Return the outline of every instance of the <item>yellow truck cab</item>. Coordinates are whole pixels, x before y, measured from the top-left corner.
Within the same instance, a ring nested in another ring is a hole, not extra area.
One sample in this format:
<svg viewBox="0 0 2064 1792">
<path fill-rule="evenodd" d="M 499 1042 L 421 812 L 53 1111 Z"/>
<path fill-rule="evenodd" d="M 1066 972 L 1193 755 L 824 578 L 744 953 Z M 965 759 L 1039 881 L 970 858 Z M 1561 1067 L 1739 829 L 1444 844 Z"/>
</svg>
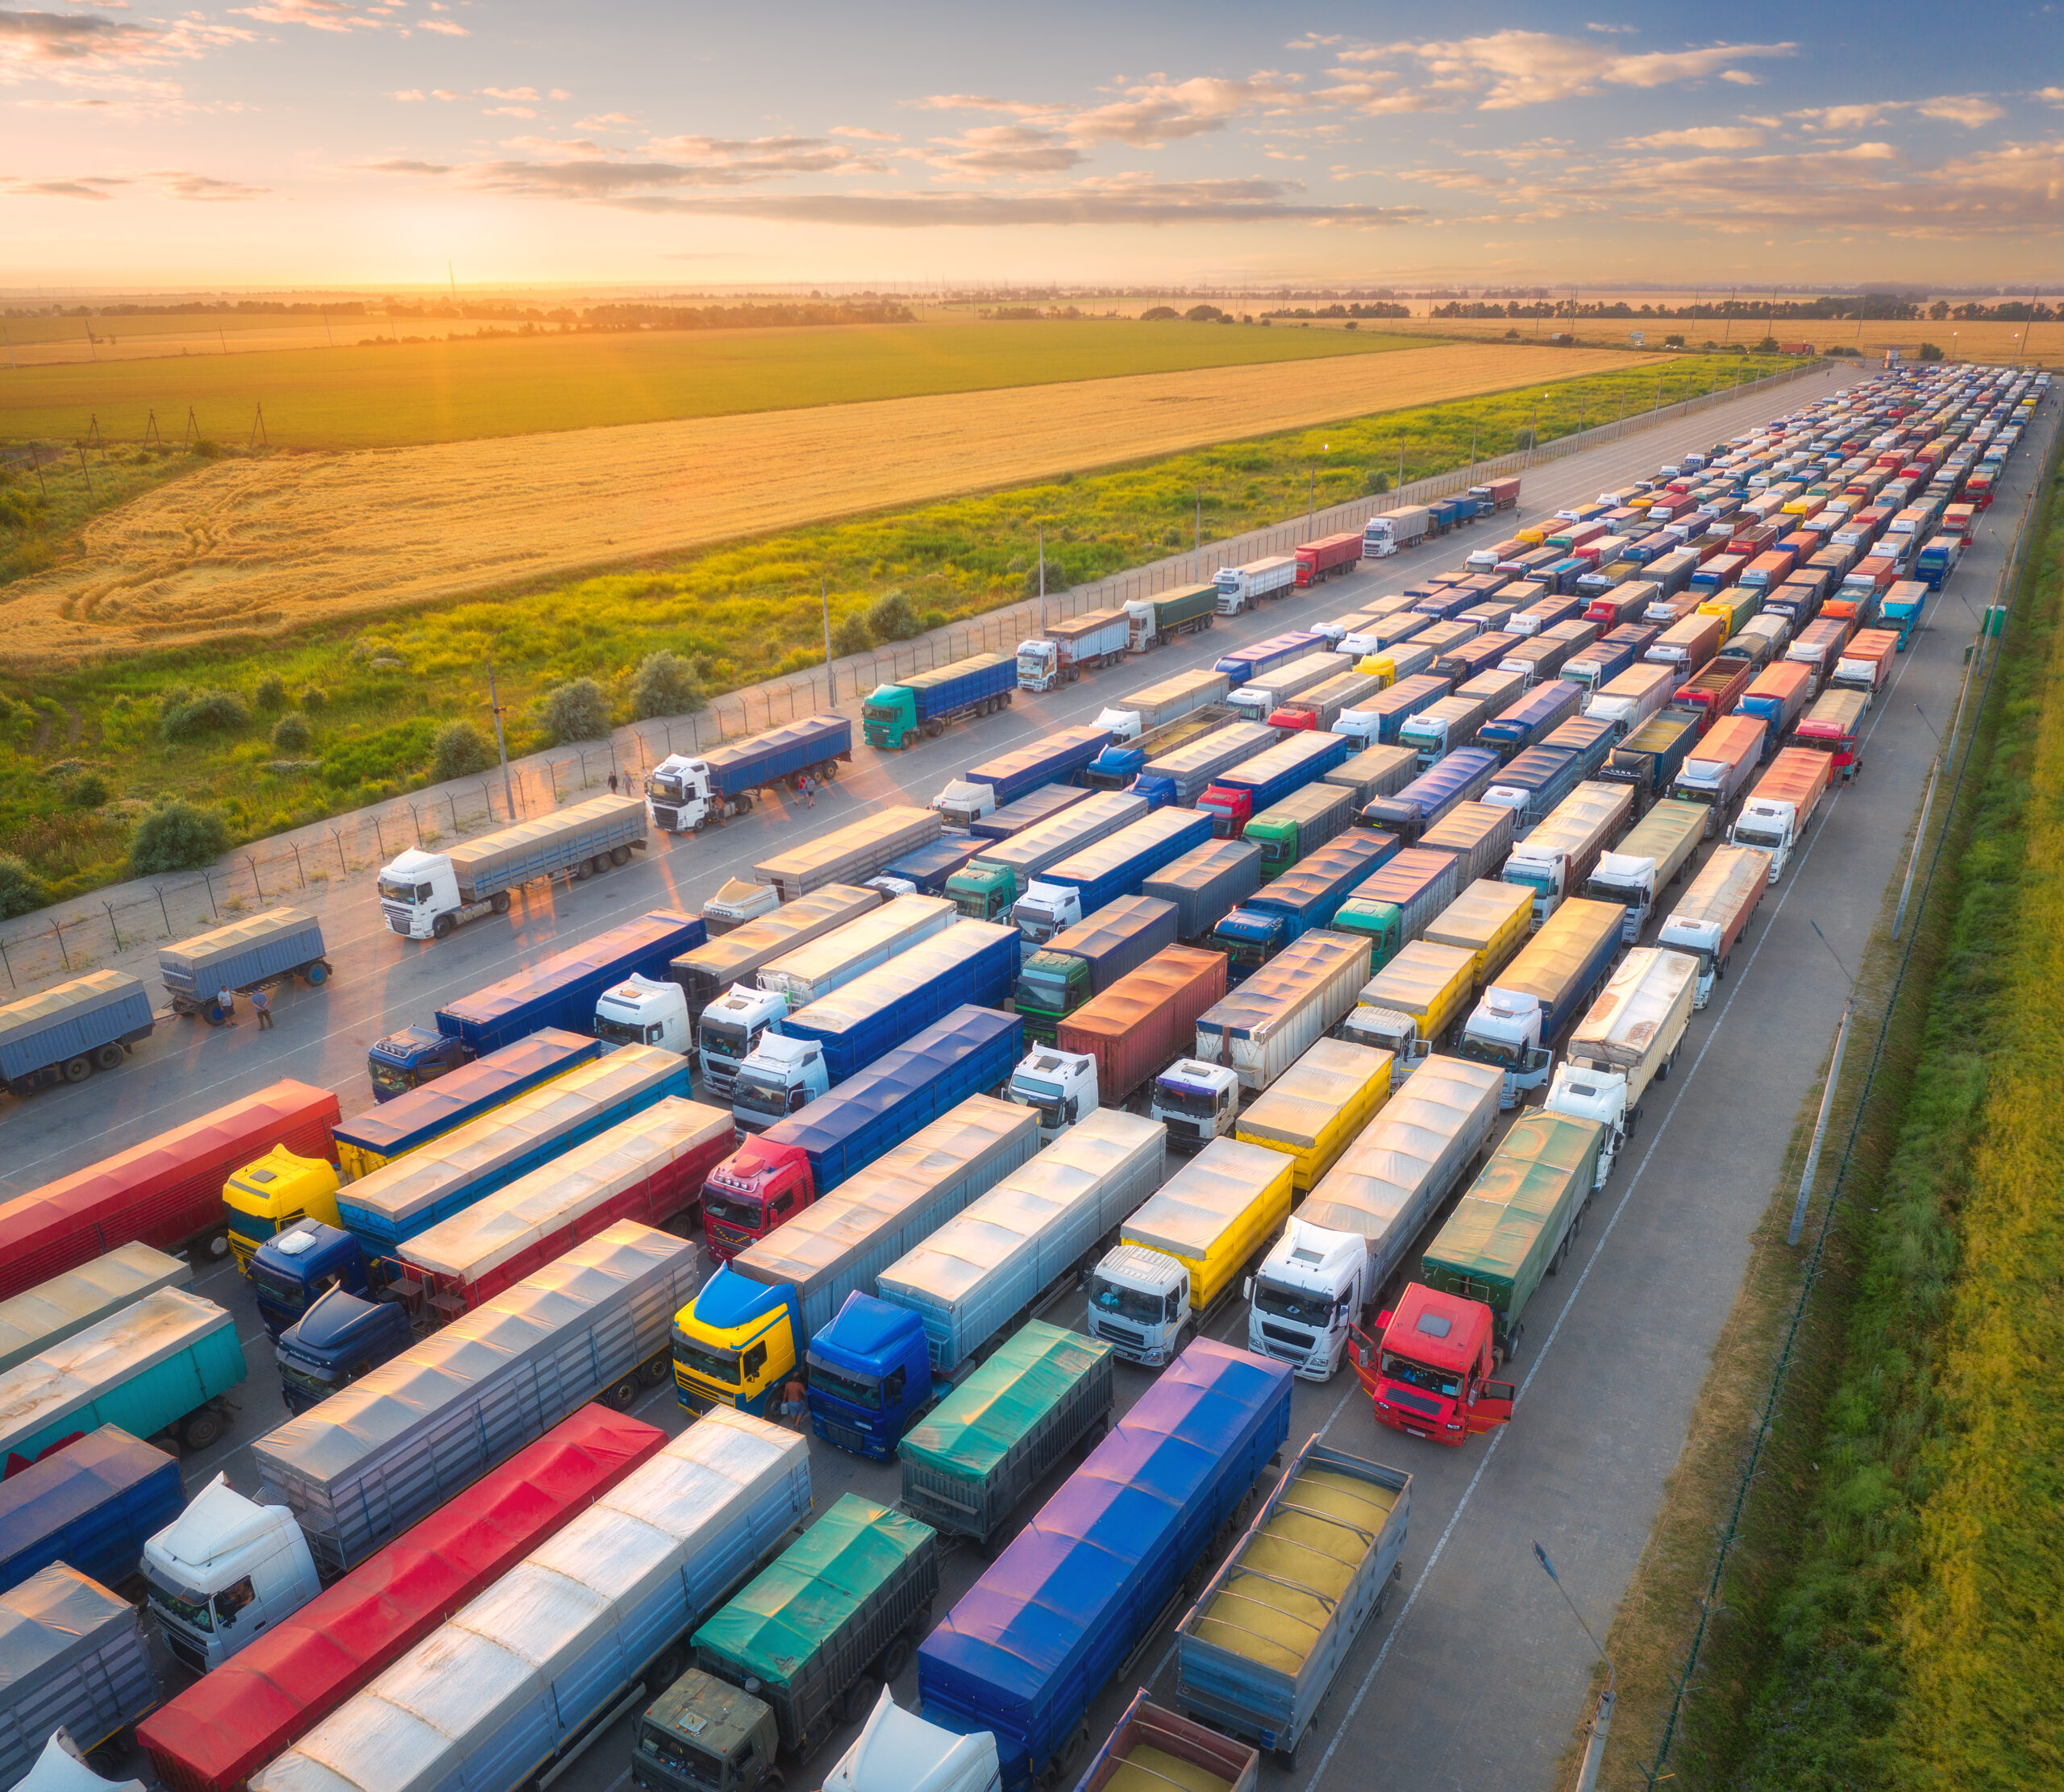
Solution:
<svg viewBox="0 0 2064 1792">
<path fill-rule="evenodd" d="M 248 1277 L 252 1257 L 263 1243 L 302 1217 L 310 1217 L 334 1228 L 342 1226 L 336 1198 L 339 1182 L 336 1167 L 323 1159 L 303 1158 L 281 1146 L 276 1146 L 264 1156 L 234 1172 L 224 1185 L 223 1199 L 228 1212 L 229 1241 L 240 1271 Z"/>
<path fill-rule="evenodd" d="M 778 1407 L 782 1382 L 799 1372 L 797 1341 L 801 1330 L 792 1287 L 759 1283 L 725 1263 L 676 1317 L 673 1335 L 676 1394 L 681 1405 L 698 1415 L 721 1404 L 764 1417 Z"/>
</svg>

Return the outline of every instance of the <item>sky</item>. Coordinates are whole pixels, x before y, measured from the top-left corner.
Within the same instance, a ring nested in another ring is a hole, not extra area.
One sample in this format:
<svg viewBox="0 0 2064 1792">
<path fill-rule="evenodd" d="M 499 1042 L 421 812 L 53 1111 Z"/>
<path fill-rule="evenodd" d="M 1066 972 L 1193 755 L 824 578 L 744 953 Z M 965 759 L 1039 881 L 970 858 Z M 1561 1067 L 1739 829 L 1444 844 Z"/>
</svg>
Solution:
<svg viewBox="0 0 2064 1792">
<path fill-rule="evenodd" d="M 1882 281 L 2017 287 L 2064 279 L 2064 15 L 2057 6 L 1818 3 L 1690 8 L 1188 3 L 723 6 L 688 0 L 264 0 L 169 11 L 156 0 L 0 0 L 0 289 L 374 286 L 618 282 L 669 287 L 817 283 L 1008 286 L 1590 285 L 1677 289 Z"/>
</svg>

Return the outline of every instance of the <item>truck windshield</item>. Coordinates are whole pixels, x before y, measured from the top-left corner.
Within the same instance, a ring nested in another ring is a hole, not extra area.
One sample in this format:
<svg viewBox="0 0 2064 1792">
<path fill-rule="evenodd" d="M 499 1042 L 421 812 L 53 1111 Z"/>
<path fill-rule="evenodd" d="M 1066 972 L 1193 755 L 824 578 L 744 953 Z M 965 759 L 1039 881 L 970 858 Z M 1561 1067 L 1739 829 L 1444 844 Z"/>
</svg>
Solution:
<svg viewBox="0 0 2064 1792">
<path fill-rule="evenodd" d="M 148 1598 L 179 1622 L 193 1629 L 211 1634 L 215 1626 L 208 1595 L 197 1590 L 172 1587 L 145 1569 L 145 1576 Z"/>
<path fill-rule="evenodd" d="M 1197 1118 L 1210 1119 L 1217 1112 L 1217 1097 L 1214 1091 L 1163 1083 L 1155 1087 L 1155 1104 L 1167 1112 Z"/>
<path fill-rule="evenodd" d="M 282 1353 L 278 1358 L 282 1381 L 304 1393 L 311 1403 L 326 1399 L 335 1389 L 335 1378 L 327 1373 L 297 1361 L 290 1361 Z"/>
<path fill-rule="evenodd" d="M 241 1237 L 260 1241 L 273 1237 L 277 1229 L 277 1224 L 271 1216 L 251 1214 L 233 1208 L 229 1210 L 227 1223 L 231 1230 Z"/>
<path fill-rule="evenodd" d="M 378 892 L 383 899 L 407 906 L 431 900 L 431 885 L 414 884 L 382 877 L 377 882 Z"/>
<path fill-rule="evenodd" d="M 1733 844 L 1759 848 L 1775 852 L 1784 844 L 1783 834 L 1745 826 L 1737 823 L 1733 836 Z"/>
<path fill-rule="evenodd" d="M 1381 1356 L 1382 1374 L 1404 1384 L 1452 1398 L 1459 1398 L 1462 1392 L 1462 1379 L 1452 1372 L 1431 1368 L 1388 1349 Z"/>
<path fill-rule="evenodd" d="M 655 1726 L 646 1726 L 640 1740 L 640 1748 L 698 1784 L 715 1787 L 724 1784 L 724 1764 L 710 1753 Z"/>
<path fill-rule="evenodd" d="M 682 782 L 676 778 L 653 775 L 647 778 L 646 789 L 648 796 L 668 800 L 678 800 L 683 793 Z"/>
<path fill-rule="evenodd" d="M 878 1380 L 830 1369 L 813 1355 L 807 1361 L 807 1378 L 809 1387 L 852 1406 L 871 1411 L 880 1411 L 882 1403 L 881 1385 Z"/>
<path fill-rule="evenodd" d="M 701 1024 L 699 1036 L 701 1048 L 716 1056 L 733 1060 L 742 1060 L 747 1056 L 758 1038 L 760 1029 L 705 1015 Z"/>
<path fill-rule="evenodd" d="M 1637 888 L 1620 884 L 1605 877 L 1596 876 L 1587 880 L 1583 893 L 1587 899 L 1629 907 L 1637 906 L 1644 893 Z"/>
<path fill-rule="evenodd" d="M 1507 1069 L 1513 1068 L 1520 1062 L 1523 1048 L 1517 1044 L 1487 1039 L 1471 1033 L 1465 1033 L 1458 1050 L 1458 1055 L 1466 1059 Z"/>
<path fill-rule="evenodd" d="M 1259 845 L 1261 862 L 1264 865 L 1285 864 L 1295 856 L 1296 842 L 1294 837 L 1273 834 L 1257 835 L 1250 833 L 1247 837 Z"/>
<path fill-rule="evenodd" d="M 756 1232 L 762 1221 L 762 1205 L 757 1196 L 716 1194 L 705 1184 L 703 1202 L 705 1217 L 749 1232 Z"/>
<path fill-rule="evenodd" d="M 759 1071 L 741 1071 L 734 1090 L 734 1105 L 755 1112 L 780 1116 L 786 1112 L 789 1091 L 785 1083 L 775 1081 Z"/>
<path fill-rule="evenodd" d="M 259 1291 L 280 1308 L 298 1314 L 306 1304 L 306 1289 L 299 1279 L 285 1274 L 254 1257 L 248 1271 Z"/>
<path fill-rule="evenodd" d="M 738 1352 L 719 1346 L 710 1346 L 692 1339 L 676 1328 L 674 1335 L 674 1353 L 677 1361 L 692 1373 L 713 1382 L 728 1387 L 736 1387 L 739 1382 L 739 1358 Z"/>
<path fill-rule="evenodd" d="M 868 702 L 863 705 L 863 721 L 884 724 L 893 723 L 899 720 L 899 712 L 896 707 Z"/>
<path fill-rule="evenodd" d="M 620 1045 L 635 1044 L 659 1044 L 662 1029 L 659 1027 L 606 1018 L 597 1013 L 593 1024 L 596 1037 L 602 1041 Z"/>
<path fill-rule="evenodd" d="M 1151 1326 L 1163 1323 L 1164 1311 L 1163 1296 L 1128 1288 L 1109 1281 L 1100 1275 L 1093 1279 L 1088 1304 L 1097 1312 Z"/>
<path fill-rule="evenodd" d="M 1328 1293 L 1291 1288 L 1263 1278 L 1257 1281 L 1253 1301 L 1255 1308 L 1266 1315 L 1291 1320 L 1323 1330 L 1330 1322 L 1333 1299 Z"/>
<path fill-rule="evenodd" d="M 1268 946 L 1263 940 L 1221 939 L 1218 942 L 1225 951 L 1230 963 L 1250 970 L 1259 969 L 1268 959 Z"/>
<path fill-rule="evenodd" d="M 370 1064 L 370 1077 L 376 1087 L 396 1095 L 405 1093 L 415 1086 L 417 1079 L 410 1071 L 397 1065 L 375 1062 Z"/>
<path fill-rule="evenodd" d="M 1017 1010 L 1022 1013 L 1031 1010 L 1059 1016 L 1067 1007 L 1067 978 L 1063 971 L 1043 969 L 1022 973 L 1013 996 Z"/>
<path fill-rule="evenodd" d="M 1552 892 L 1552 874 L 1544 871 L 1537 873 L 1508 864 L 1501 875 L 1504 882 L 1529 888 L 1542 896 Z"/>
</svg>

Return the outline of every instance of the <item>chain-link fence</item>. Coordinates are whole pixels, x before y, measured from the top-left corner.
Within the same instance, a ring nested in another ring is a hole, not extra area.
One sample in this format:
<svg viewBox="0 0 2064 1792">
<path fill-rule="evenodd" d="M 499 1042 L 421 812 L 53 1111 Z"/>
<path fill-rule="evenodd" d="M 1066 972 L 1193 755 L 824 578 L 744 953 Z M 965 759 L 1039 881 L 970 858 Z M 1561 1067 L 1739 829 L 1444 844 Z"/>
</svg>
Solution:
<svg viewBox="0 0 2064 1792">
<path fill-rule="evenodd" d="M 506 785 L 499 771 L 447 784 L 252 843 L 192 877 L 128 884 L 44 910 L 0 939 L 0 977 L 8 994 L 29 992 L 141 946 L 189 936 L 235 915 L 295 899 L 335 879 L 376 869 L 406 846 L 423 846 L 538 815 L 605 787 L 613 775 L 622 790 L 639 791 L 649 769 L 672 753 L 690 754 L 862 697 L 880 684 L 986 651 L 1007 654 L 1054 622 L 1180 586 L 1209 582 L 1220 567 L 1287 552 L 1318 536 L 1358 530 L 1378 511 L 1432 501 L 1769 389 L 1820 366 L 1816 361 L 1692 398 L 1413 482 L 1395 491 L 1316 510 L 1305 518 L 1241 534 L 1040 599 L 1030 599 L 902 642 L 723 694 L 697 714 L 618 729 L 610 741 L 556 749 L 511 763 Z"/>
</svg>

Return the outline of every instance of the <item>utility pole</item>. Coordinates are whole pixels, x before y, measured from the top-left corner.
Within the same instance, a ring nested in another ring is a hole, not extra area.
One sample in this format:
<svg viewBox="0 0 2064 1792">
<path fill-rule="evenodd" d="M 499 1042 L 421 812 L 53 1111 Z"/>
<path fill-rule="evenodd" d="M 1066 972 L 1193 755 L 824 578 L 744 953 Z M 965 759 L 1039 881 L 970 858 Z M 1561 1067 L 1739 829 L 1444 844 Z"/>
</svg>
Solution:
<svg viewBox="0 0 2064 1792">
<path fill-rule="evenodd" d="M 1196 515 L 1194 551 L 1201 555 L 1201 494 L 1200 487 L 1196 491 Z"/>
<path fill-rule="evenodd" d="M 1038 574 L 1039 630 L 1043 634 L 1047 621 L 1046 599 L 1047 595 L 1043 548 L 1043 522 L 1038 526 Z"/>
<path fill-rule="evenodd" d="M 828 606 L 828 580 L 821 573 L 820 580 L 820 592 L 826 659 L 827 680 L 830 703 L 833 708 L 836 708 L 836 676 L 833 658 Z"/>
<path fill-rule="evenodd" d="M 512 825 L 516 818 L 516 809 L 506 750 L 501 707 L 499 704 L 493 664 L 491 658 L 487 665 L 490 686 L 490 709 L 493 716 L 497 750 L 505 781 L 505 792 L 509 808 L 509 820 Z"/>
</svg>

